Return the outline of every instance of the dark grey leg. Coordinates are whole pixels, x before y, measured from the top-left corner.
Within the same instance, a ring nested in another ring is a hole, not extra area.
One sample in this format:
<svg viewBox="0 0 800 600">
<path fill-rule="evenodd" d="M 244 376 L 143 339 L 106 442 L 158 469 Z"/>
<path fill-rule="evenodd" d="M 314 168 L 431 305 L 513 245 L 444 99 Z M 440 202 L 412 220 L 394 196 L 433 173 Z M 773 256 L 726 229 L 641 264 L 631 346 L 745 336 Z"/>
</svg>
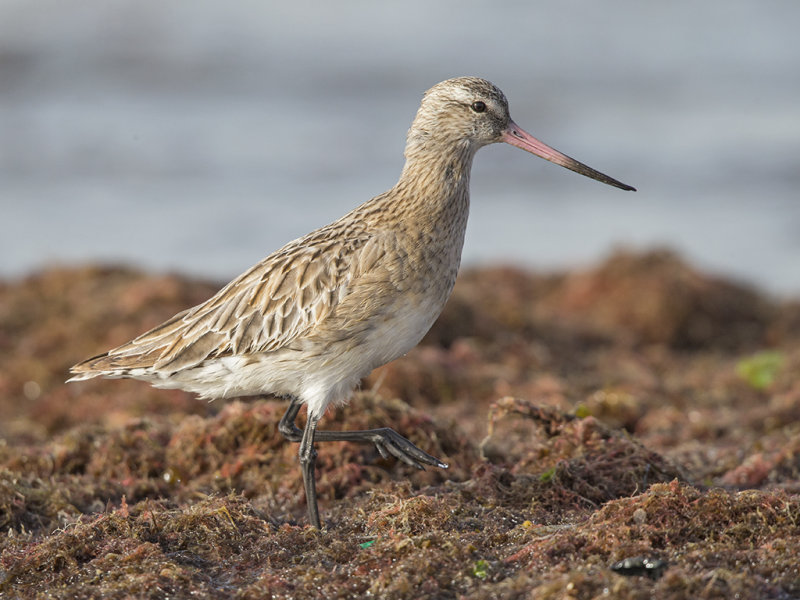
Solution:
<svg viewBox="0 0 800 600">
<path fill-rule="evenodd" d="M 300 442 L 299 455 L 305 491 L 309 521 L 314 528 L 321 529 L 321 524 L 318 507 L 315 480 L 315 466 L 317 454 L 314 445 L 315 437 L 315 433 L 318 421 L 318 417 L 309 416 Z"/>
<path fill-rule="evenodd" d="M 295 421 L 302 404 L 300 400 L 292 398 L 290 404 L 285 413 L 279 422 L 278 429 L 282 436 L 288 440 L 294 442 L 300 442 L 302 438 L 302 431 L 296 426 Z"/>
<path fill-rule="evenodd" d="M 319 529 L 321 525 L 317 503 L 314 468 L 316 458 L 315 441 L 349 441 L 374 444 L 383 458 L 393 456 L 405 463 L 419 469 L 424 469 L 425 464 L 442 468 L 448 468 L 447 464 L 421 450 L 408 440 L 390 428 L 355 431 L 315 431 L 319 418 L 309 416 L 304 431 L 296 426 L 295 421 L 302 405 L 301 401 L 293 398 L 278 426 L 278 430 L 287 440 L 300 443 L 299 454 L 307 502 L 310 523 Z"/>
</svg>

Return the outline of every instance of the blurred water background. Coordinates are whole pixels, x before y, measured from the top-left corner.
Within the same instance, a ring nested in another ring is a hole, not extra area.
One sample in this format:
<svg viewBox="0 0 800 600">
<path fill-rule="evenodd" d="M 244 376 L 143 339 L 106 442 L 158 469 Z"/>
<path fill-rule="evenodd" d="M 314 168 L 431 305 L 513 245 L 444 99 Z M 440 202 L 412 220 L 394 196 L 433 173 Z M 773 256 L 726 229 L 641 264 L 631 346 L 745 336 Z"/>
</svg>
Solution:
<svg viewBox="0 0 800 600">
<path fill-rule="evenodd" d="M 640 188 L 634 195 L 588 180 L 503 144 L 484 149 L 477 155 L 472 182 L 472 210 L 464 253 L 465 265 L 508 263 L 546 270 L 594 263 L 619 244 L 636 248 L 669 245 L 703 268 L 751 282 L 780 295 L 800 295 L 800 3 L 796 0 L 677 0 L 657 3 L 628 0 L 540 2 L 406 1 L 269 2 L 252 0 L 144 2 L 140 0 L 0 0 L 0 277 L 18 276 L 45 265 L 119 261 L 155 270 L 175 270 L 226 281 L 284 243 L 326 223 L 394 184 L 401 168 L 405 134 L 424 90 L 442 79 L 467 74 L 487 77 L 507 92 L 514 120 L 537 137 L 587 164 Z"/>
</svg>

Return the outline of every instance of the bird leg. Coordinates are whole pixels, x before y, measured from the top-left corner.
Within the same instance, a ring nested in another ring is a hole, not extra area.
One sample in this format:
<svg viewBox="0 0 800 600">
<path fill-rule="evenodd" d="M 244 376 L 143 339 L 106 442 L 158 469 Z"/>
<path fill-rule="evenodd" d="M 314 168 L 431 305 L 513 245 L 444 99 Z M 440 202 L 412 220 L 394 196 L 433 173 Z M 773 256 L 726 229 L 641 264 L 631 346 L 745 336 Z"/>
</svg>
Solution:
<svg viewBox="0 0 800 600">
<path fill-rule="evenodd" d="M 301 442 L 303 432 L 296 426 L 295 421 L 303 402 L 295 398 L 292 398 L 290 404 L 285 413 L 279 422 L 278 429 L 282 436 L 288 440 L 294 442 Z"/>
<path fill-rule="evenodd" d="M 315 468 L 317 453 L 314 445 L 315 433 L 319 417 L 310 414 L 305 426 L 299 448 L 299 456 L 306 498 L 309 521 L 314 528 L 321 529 L 321 523 L 319 514 L 316 490 L 315 473 Z"/>
<path fill-rule="evenodd" d="M 408 465 L 423 470 L 425 464 L 442 468 L 448 468 L 447 464 L 421 450 L 411 442 L 390 428 L 353 431 L 316 431 L 319 418 L 309 415 L 304 431 L 297 427 L 295 422 L 303 401 L 293 397 L 278 426 L 278 430 L 287 440 L 300 443 L 299 453 L 305 489 L 310 522 L 317 528 L 321 528 L 317 504 L 314 468 L 316 458 L 315 441 L 348 441 L 364 443 L 373 443 L 383 458 L 393 456 Z"/>
</svg>

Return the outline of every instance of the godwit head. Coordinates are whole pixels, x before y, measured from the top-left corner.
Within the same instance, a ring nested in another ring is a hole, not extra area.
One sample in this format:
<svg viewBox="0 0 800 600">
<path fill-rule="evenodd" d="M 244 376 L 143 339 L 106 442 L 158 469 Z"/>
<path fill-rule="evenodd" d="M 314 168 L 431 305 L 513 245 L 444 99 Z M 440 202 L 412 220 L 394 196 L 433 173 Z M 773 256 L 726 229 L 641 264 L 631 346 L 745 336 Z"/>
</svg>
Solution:
<svg viewBox="0 0 800 600">
<path fill-rule="evenodd" d="M 636 191 L 632 187 L 591 168 L 543 143 L 521 128 L 511 119 L 507 100 L 502 91 L 489 81 L 474 77 L 458 77 L 438 83 L 426 92 L 409 132 L 406 150 L 406 169 L 417 168 L 419 160 L 429 161 L 455 154 L 469 165 L 476 151 L 483 146 L 499 142 L 508 143 L 578 173 L 624 190 Z"/>
</svg>

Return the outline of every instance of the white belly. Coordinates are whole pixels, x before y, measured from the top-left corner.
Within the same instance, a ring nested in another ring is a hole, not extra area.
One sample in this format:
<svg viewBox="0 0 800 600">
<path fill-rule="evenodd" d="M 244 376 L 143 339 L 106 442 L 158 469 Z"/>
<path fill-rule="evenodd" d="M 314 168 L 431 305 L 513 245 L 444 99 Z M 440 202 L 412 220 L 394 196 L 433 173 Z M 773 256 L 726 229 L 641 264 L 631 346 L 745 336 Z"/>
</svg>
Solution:
<svg viewBox="0 0 800 600">
<path fill-rule="evenodd" d="M 306 403 L 311 414 L 322 415 L 330 403 L 346 402 L 359 382 L 375 368 L 403 355 L 416 345 L 430 328 L 441 311 L 443 299 L 418 299 L 395 302 L 391 314 L 378 321 L 372 321 L 366 334 L 357 341 L 352 338 L 325 344 L 311 342 L 267 353 L 242 356 L 227 356 L 209 359 L 196 367 L 175 373 L 166 378 L 150 373 L 138 376 L 158 387 L 182 389 L 196 393 L 202 398 L 213 399 L 271 394 L 298 398 Z"/>
</svg>

